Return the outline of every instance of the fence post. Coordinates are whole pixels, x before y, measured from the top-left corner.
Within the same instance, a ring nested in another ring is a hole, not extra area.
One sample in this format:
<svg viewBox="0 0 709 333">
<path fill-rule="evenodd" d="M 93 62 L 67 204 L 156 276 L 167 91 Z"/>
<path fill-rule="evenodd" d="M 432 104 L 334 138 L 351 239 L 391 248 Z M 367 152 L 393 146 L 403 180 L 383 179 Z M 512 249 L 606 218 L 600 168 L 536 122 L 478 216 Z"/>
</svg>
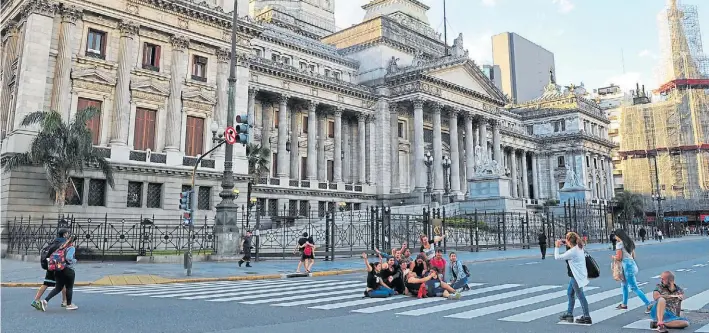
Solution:
<svg viewBox="0 0 709 333">
<path fill-rule="evenodd" d="M 577 203 L 576 199 L 574 199 L 573 206 L 573 210 L 572 215 L 574 223 L 574 232 L 578 232 L 578 219 L 577 212 L 578 210 Z"/>
<path fill-rule="evenodd" d="M 374 224 L 375 222 L 374 228 L 374 232 L 375 248 L 381 250 L 380 245 L 380 208 L 376 207 L 374 215 Z"/>
<path fill-rule="evenodd" d="M 506 225 L 506 212 L 507 211 L 503 210 L 502 222 L 503 232 L 503 250 L 506 251 L 507 240 Z"/>
<path fill-rule="evenodd" d="M 474 213 L 474 217 L 475 237 L 475 252 L 479 252 L 479 224 L 478 213 L 477 209 L 475 209 Z"/>
<path fill-rule="evenodd" d="M 410 216 L 408 215 L 407 214 L 405 220 L 405 224 L 406 232 L 405 230 L 406 235 L 406 239 L 407 247 L 410 247 L 411 245 L 410 240 L 411 242 L 410 233 Z"/>
<path fill-rule="evenodd" d="M 335 215 L 334 210 L 331 218 L 330 221 L 330 234 L 325 238 L 330 240 L 330 261 L 335 261 L 335 249 L 336 245 L 335 240 L 335 230 L 336 226 L 335 219 Z M 326 233 L 327 235 L 327 230 Z"/>
<path fill-rule="evenodd" d="M 370 246 L 372 251 L 375 250 L 375 231 L 376 207 L 370 207 L 370 224 L 369 222 L 370 228 Z"/>
<path fill-rule="evenodd" d="M 330 252 L 330 226 L 331 216 L 335 214 L 332 212 L 328 211 L 327 213 L 326 211 L 325 228 L 325 256 L 324 261 L 329 261 L 329 257 L 328 253 Z"/>
<path fill-rule="evenodd" d="M 429 235 L 429 229 L 428 224 L 429 226 L 430 208 L 428 209 L 427 210 L 424 206 L 422 216 L 423 224 L 423 228 L 422 235 L 430 236 Z M 420 235 L 417 236 L 420 238 Z"/>
<path fill-rule="evenodd" d="M 530 249 L 531 248 L 530 245 L 529 235 L 530 231 L 529 215 L 529 211 L 526 211 L 525 214 L 526 232 L 523 231 L 523 235 L 525 240 L 525 247 L 522 248 Z"/>
<path fill-rule="evenodd" d="M 443 242 L 443 253 L 446 254 L 447 252 L 447 241 L 445 236 L 446 232 L 446 211 L 444 206 L 442 209 L 442 223 L 441 225 L 442 231 L 441 233 L 443 237 L 444 235 Z"/>
<path fill-rule="evenodd" d="M 388 249 L 392 249 L 392 243 L 391 224 L 391 208 L 387 207 L 385 211 L 386 217 L 387 238 L 387 241 Z"/>
</svg>

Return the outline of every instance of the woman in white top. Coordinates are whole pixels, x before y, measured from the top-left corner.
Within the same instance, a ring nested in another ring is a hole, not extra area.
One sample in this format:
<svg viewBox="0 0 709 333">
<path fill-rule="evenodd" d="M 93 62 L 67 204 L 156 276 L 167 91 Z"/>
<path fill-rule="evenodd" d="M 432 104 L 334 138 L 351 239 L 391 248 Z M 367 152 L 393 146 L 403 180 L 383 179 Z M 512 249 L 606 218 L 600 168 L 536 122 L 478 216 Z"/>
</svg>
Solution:
<svg viewBox="0 0 709 333">
<path fill-rule="evenodd" d="M 577 319 L 575 323 L 582 324 L 592 324 L 587 300 L 583 291 L 584 287 L 589 284 L 583 241 L 578 234 L 572 232 L 567 233 L 565 241 L 558 239 L 555 243 L 554 255 L 556 260 L 565 260 L 567 265 L 567 270 L 570 280 L 567 292 L 568 298 L 568 305 L 567 312 L 560 317 L 561 321 L 574 322 L 573 310 L 575 306 L 575 297 L 578 297 L 582 307 L 583 312 L 583 316 Z M 566 245 L 567 251 L 561 255 L 559 252 L 559 248 L 562 244 Z"/>
</svg>

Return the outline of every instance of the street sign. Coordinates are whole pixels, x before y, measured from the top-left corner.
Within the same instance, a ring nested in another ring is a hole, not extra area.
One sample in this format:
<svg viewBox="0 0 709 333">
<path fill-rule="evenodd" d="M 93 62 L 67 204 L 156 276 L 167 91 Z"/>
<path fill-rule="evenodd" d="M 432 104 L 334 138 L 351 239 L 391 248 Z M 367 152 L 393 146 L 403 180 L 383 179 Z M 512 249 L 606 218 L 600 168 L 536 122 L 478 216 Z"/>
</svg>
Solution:
<svg viewBox="0 0 709 333">
<path fill-rule="evenodd" d="M 237 140 L 237 133 L 234 127 L 229 126 L 229 127 L 226 128 L 225 133 L 225 140 L 228 144 L 233 145 Z"/>
</svg>

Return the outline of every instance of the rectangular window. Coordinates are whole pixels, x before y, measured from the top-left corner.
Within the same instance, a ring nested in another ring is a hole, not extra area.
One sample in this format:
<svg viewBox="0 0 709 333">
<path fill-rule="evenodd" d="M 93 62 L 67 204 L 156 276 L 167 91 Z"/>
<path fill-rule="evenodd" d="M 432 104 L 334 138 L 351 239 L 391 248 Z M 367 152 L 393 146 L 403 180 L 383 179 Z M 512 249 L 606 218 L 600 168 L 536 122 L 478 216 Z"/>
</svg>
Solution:
<svg viewBox="0 0 709 333">
<path fill-rule="evenodd" d="M 279 124 L 279 110 L 274 110 L 273 113 L 273 124 L 274 128 L 278 128 Z"/>
<path fill-rule="evenodd" d="M 211 187 L 200 186 L 198 190 L 197 207 L 198 210 L 210 210 L 211 208 Z"/>
<path fill-rule="evenodd" d="M 67 187 L 65 194 L 65 205 L 76 205 L 81 206 L 83 203 L 84 178 L 76 178 L 72 177 Z"/>
<path fill-rule="evenodd" d="M 302 133 L 304 134 L 308 133 L 308 116 L 303 116 L 302 119 Z"/>
<path fill-rule="evenodd" d="M 205 119 L 196 117 L 188 116 L 186 125 L 185 154 L 187 156 L 195 156 L 203 154 L 204 120 Z"/>
<path fill-rule="evenodd" d="M 193 56 L 192 79 L 197 81 L 206 82 L 206 75 L 208 58 L 196 55 L 195 55 Z"/>
<path fill-rule="evenodd" d="M 327 160 L 327 179 L 329 182 L 333 182 L 334 178 L 334 161 L 332 160 Z"/>
<path fill-rule="evenodd" d="M 302 70 L 306 70 L 308 68 L 308 64 L 306 62 L 302 62 L 301 60 L 299 67 L 300 65 L 300 69 Z"/>
<path fill-rule="evenodd" d="M 591 165 L 590 161 L 590 157 L 588 156 L 586 156 L 586 161 L 587 167 L 589 167 L 591 166 L 590 163 Z"/>
<path fill-rule="evenodd" d="M 86 125 L 88 129 L 92 132 L 92 141 L 93 145 L 99 145 L 101 137 L 101 117 L 100 113 L 96 113 L 94 117 L 87 121 Z M 77 111 L 83 110 L 89 107 L 93 107 L 99 109 L 97 110 L 102 111 L 102 101 L 83 98 L 78 98 Z"/>
<path fill-rule="evenodd" d="M 307 176 L 307 157 L 301 157 L 301 166 L 300 171 L 301 169 L 301 175 L 300 179 L 302 180 L 306 180 Z"/>
<path fill-rule="evenodd" d="M 398 122 L 397 130 L 399 139 L 400 138 L 405 139 L 404 132 L 405 132 L 404 130 L 405 126 L 404 122 Z"/>
<path fill-rule="evenodd" d="M 311 72 L 316 72 L 316 65 L 312 64 L 310 66 L 309 64 L 309 68 Z"/>
<path fill-rule="evenodd" d="M 256 56 L 256 57 L 260 57 L 259 58 L 263 56 L 263 51 L 260 49 L 254 49 Z"/>
<path fill-rule="evenodd" d="M 333 72 L 333 76 L 335 79 L 340 80 L 341 76 L 341 73 L 337 72 Z"/>
<path fill-rule="evenodd" d="M 105 59 L 106 47 L 106 32 L 94 29 L 89 29 L 87 37 L 86 51 L 85 52 L 86 56 L 102 59 Z"/>
<path fill-rule="evenodd" d="M 163 184 L 159 183 L 148 183 L 147 200 L 147 208 L 161 208 L 161 204 L 162 190 Z"/>
<path fill-rule="evenodd" d="M 132 207 L 137 208 L 142 207 L 142 196 L 143 182 L 129 182 L 128 184 L 127 203 L 126 207 Z"/>
<path fill-rule="evenodd" d="M 282 63 L 286 65 L 290 65 L 291 61 L 291 59 L 287 57 L 283 57 L 282 59 Z"/>
<path fill-rule="evenodd" d="M 328 121 L 328 137 L 330 138 L 334 138 L 334 129 L 335 129 L 334 125 L 334 121 Z"/>
<path fill-rule="evenodd" d="M 330 69 L 325 69 L 324 71 L 324 75 L 327 77 L 329 77 L 331 73 Z"/>
<path fill-rule="evenodd" d="M 560 167 L 565 167 L 565 160 L 564 156 L 558 156 L 557 159 L 557 166 Z"/>
<path fill-rule="evenodd" d="M 161 50 L 161 46 L 145 42 L 143 49 L 143 55 L 142 68 L 154 71 L 159 71 L 160 64 Z"/>
<path fill-rule="evenodd" d="M 134 135 L 134 150 L 155 150 L 155 138 L 156 112 L 157 111 L 140 108 L 136 108 Z"/>
<path fill-rule="evenodd" d="M 271 177 L 275 177 L 275 176 L 277 172 L 278 165 L 277 161 L 278 153 L 273 153 L 272 158 L 272 167 L 270 171 L 271 171 Z"/>
<path fill-rule="evenodd" d="M 527 125 L 527 134 L 529 135 L 533 135 L 534 133 L 534 129 L 533 125 Z"/>
<path fill-rule="evenodd" d="M 102 179 L 91 179 L 89 183 L 89 189 L 88 206 L 105 206 L 106 190 L 106 180 Z"/>
<path fill-rule="evenodd" d="M 280 55 L 275 53 L 273 53 L 271 59 L 272 61 L 277 62 L 280 60 Z"/>
</svg>

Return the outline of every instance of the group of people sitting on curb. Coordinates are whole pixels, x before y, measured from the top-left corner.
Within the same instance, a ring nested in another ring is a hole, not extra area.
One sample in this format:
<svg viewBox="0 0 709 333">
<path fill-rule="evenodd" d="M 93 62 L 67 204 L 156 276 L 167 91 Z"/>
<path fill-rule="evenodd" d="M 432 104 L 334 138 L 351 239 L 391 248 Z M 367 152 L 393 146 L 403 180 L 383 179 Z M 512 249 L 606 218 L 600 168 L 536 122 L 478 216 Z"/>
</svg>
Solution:
<svg viewBox="0 0 709 333">
<path fill-rule="evenodd" d="M 436 248 L 436 243 L 440 242 L 444 236 L 437 236 L 431 241 L 426 235 L 422 235 L 420 239 L 422 244 L 416 257 L 412 257 L 411 251 L 405 242 L 401 249 L 393 249 L 391 254 L 383 253 L 378 250 L 374 250 L 379 258 L 378 262 L 369 262 L 366 252 L 362 254 L 367 270 L 367 287 L 364 293 L 365 297 L 378 298 L 384 298 L 396 295 L 408 295 L 420 298 L 429 297 L 440 297 L 452 299 L 459 299 L 462 291 L 469 290 L 468 281 L 470 275 L 467 267 L 457 260 L 455 252 L 449 253 L 449 260 L 444 259 L 442 250 Z"/>
</svg>

